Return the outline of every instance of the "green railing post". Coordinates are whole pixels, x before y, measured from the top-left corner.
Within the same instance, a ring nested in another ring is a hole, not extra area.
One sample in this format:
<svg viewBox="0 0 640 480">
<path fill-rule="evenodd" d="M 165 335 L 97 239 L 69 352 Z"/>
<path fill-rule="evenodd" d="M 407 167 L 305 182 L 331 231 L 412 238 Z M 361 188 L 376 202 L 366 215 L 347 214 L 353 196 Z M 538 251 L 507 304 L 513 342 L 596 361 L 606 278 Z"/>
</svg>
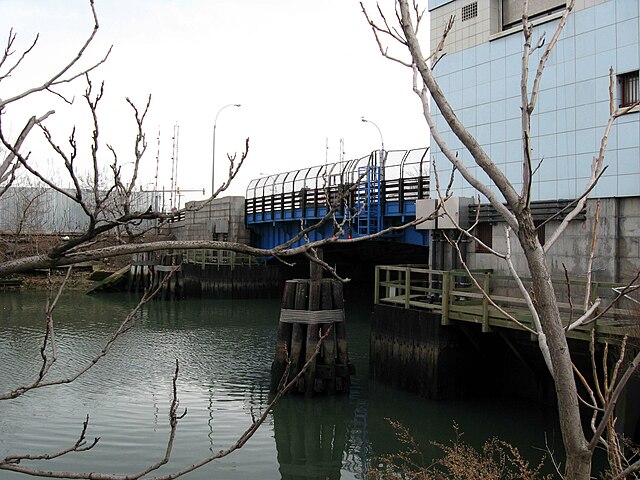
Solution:
<svg viewBox="0 0 640 480">
<path fill-rule="evenodd" d="M 491 331 L 489 320 L 489 302 L 488 297 L 490 289 L 490 273 L 485 271 L 483 282 L 483 289 L 485 293 L 483 297 L 482 308 L 482 332 L 487 333 Z"/>
<path fill-rule="evenodd" d="M 450 287 L 450 271 L 446 271 L 442 273 L 442 312 L 441 325 L 449 325 L 449 309 Z"/>
<path fill-rule="evenodd" d="M 374 299 L 374 304 L 379 304 L 380 297 L 379 294 L 380 284 L 379 286 L 380 274 L 380 266 L 376 264 L 375 270 Z"/>
<path fill-rule="evenodd" d="M 406 272 L 405 279 L 405 299 L 404 305 L 405 303 L 405 309 L 409 309 L 410 307 L 410 301 L 411 279 L 411 274 L 410 267 L 407 267 L 405 271 Z"/>
</svg>

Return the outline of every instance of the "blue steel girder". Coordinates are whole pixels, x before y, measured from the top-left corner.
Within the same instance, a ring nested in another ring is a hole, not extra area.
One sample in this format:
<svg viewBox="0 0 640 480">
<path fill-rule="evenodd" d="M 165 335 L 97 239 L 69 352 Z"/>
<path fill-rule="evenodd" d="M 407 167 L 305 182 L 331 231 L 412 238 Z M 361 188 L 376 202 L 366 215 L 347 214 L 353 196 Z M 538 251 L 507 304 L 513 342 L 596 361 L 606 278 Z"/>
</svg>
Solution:
<svg viewBox="0 0 640 480">
<path fill-rule="evenodd" d="M 338 234 L 336 223 L 343 223 L 343 233 L 345 237 L 357 237 L 378 232 L 385 228 L 410 221 L 415 218 L 415 199 L 428 198 L 429 186 L 429 176 L 428 147 L 414 150 L 390 151 L 375 151 L 366 157 L 277 174 L 252 180 L 247 189 L 245 208 L 247 226 L 253 233 L 252 245 L 264 248 L 272 248 L 294 237 L 300 230 L 320 221 L 333 208 L 335 216 L 309 235 L 311 241 Z M 428 244 L 428 235 L 411 227 L 398 234 L 385 236 L 384 238 L 407 243 L 424 245 Z"/>
</svg>

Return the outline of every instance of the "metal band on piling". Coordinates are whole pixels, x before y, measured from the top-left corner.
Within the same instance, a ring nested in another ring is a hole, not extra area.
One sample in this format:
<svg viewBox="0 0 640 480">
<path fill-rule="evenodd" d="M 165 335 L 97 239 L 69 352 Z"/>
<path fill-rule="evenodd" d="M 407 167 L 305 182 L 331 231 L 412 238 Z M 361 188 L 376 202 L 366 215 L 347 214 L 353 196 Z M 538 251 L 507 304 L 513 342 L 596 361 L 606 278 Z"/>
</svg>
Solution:
<svg viewBox="0 0 640 480">
<path fill-rule="evenodd" d="M 344 322 L 344 309 L 320 310 L 313 311 L 307 310 L 282 309 L 280 313 L 280 322 L 287 323 L 297 323 L 310 325 L 315 324 L 320 324 L 336 322 Z"/>
</svg>

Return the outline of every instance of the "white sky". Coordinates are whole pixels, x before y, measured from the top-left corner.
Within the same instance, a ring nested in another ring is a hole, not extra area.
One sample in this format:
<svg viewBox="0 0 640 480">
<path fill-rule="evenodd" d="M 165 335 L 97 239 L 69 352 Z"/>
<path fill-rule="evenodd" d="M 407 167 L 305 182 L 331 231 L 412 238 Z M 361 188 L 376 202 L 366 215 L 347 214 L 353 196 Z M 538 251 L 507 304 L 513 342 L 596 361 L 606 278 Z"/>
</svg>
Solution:
<svg viewBox="0 0 640 480">
<path fill-rule="evenodd" d="M 101 28 L 85 59 L 85 65 L 101 57 L 110 45 L 115 45 L 109 60 L 93 76 L 96 89 L 100 80 L 105 80 L 105 94 L 101 114 L 101 140 L 117 147 L 121 164 L 131 160 L 131 144 L 134 134 L 130 111 L 123 99 L 128 96 L 141 107 L 150 92 L 153 100 L 145 127 L 149 144 L 142 185 L 153 183 L 158 132 L 160 128 L 160 185 L 169 188 L 170 180 L 173 126 L 179 124 L 179 159 L 178 186 L 183 190 L 204 188 L 210 195 L 213 121 L 219 109 L 229 103 L 242 103 L 242 108 L 227 108 L 218 117 L 216 143 L 216 178 L 221 181 L 227 166 L 226 153 L 242 150 L 245 138 L 250 136 L 250 151 L 245 167 L 228 193 L 243 195 L 249 181 L 263 173 L 274 173 L 324 163 L 328 138 L 328 161 L 339 160 L 339 138 L 344 138 L 346 159 L 363 156 L 380 147 L 380 135 L 374 126 L 360 121 L 362 115 L 379 125 L 387 149 L 417 148 L 428 144 L 428 132 L 417 97 L 411 90 L 411 71 L 383 58 L 356 0 L 95 0 Z M 5 97 L 45 79 L 47 73 L 69 61 L 93 28 L 88 0 L 0 0 L 0 34 L 4 40 L 11 26 L 18 34 L 17 49 L 25 48 L 39 31 L 39 46 L 18 75 L 0 85 L 0 97 Z M 25 116 L 57 109 L 47 124 L 59 134 L 59 142 L 64 143 L 72 122 L 86 135 L 90 119 L 80 97 L 86 86 L 82 81 L 74 84 L 75 103 L 72 108 L 50 95 L 40 95 L 21 105 L 8 108 L 2 122 L 15 133 L 21 129 Z M 32 138 L 33 161 L 57 165 L 53 155 Z M 393 9 L 393 1 L 383 0 L 382 5 Z M 375 9 L 374 2 L 366 1 L 368 8 Z M 80 154 L 86 158 L 86 147 Z"/>
</svg>

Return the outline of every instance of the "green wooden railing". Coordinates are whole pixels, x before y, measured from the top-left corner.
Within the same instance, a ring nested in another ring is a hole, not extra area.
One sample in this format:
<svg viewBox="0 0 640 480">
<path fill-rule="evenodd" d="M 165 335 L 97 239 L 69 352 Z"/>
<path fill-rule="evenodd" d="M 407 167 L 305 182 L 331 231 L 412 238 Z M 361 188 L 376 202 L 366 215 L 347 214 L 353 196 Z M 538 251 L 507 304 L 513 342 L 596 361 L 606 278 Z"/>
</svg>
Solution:
<svg viewBox="0 0 640 480">
<path fill-rule="evenodd" d="M 509 314 L 523 325 L 533 328 L 533 319 L 526 302 L 512 277 L 496 275 L 490 270 L 475 270 L 471 272 L 475 281 L 471 278 L 468 272 L 461 270 L 444 271 L 429 269 L 421 265 L 380 265 L 375 268 L 375 304 L 391 305 L 408 309 L 421 309 L 430 311 L 441 315 L 441 325 L 448 325 L 454 320 L 481 324 L 483 332 L 489 332 L 494 327 L 524 329 L 510 318 Z M 622 302 L 602 313 L 617 294 L 612 289 L 621 285 L 605 282 L 591 282 L 589 292 L 591 303 L 597 298 L 603 299 L 601 305 L 594 316 L 603 313 L 595 320 L 568 332 L 567 337 L 590 340 L 591 330 L 595 328 L 598 339 L 619 338 L 626 334 L 636 337 L 640 336 L 640 316 L 632 309 L 618 308 L 626 305 Z M 587 286 L 585 280 L 571 279 L 569 285 L 565 279 L 552 280 L 558 296 L 561 315 L 565 328 L 584 314 L 583 301 Z M 528 290 L 532 280 L 522 277 L 525 286 Z M 490 293 L 490 298 L 482 292 Z"/>
<path fill-rule="evenodd" d="M 206 265 L 223 266 L 229 266 L 233 269 L 237 266 L 258 266 L 259 264 L 255 258 L 247 254 L 224 250 L 202 249 L 194 249 L 190 250 L 173 250 L 172 255 L 180 256 L 182 263 L 201 265 L 203 270 Z"/>
</svg>

